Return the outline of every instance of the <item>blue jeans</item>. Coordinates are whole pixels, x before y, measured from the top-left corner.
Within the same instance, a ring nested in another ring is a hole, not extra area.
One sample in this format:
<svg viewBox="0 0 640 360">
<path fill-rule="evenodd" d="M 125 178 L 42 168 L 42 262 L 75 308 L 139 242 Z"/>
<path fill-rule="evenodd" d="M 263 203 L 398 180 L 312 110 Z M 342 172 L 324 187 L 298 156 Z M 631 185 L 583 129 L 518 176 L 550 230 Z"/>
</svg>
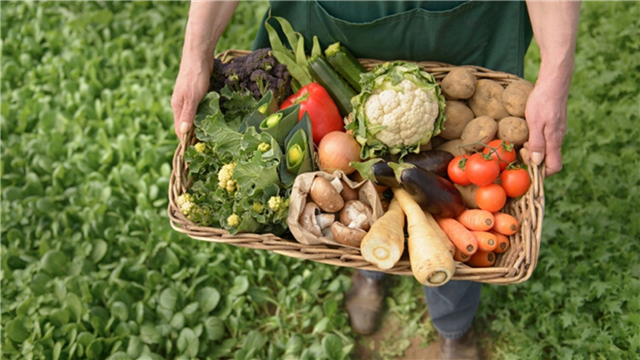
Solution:
<svg viewBox="0 0 640 360">
<path fill-rule="evenodd" d="M 424 286 L 424 291 L 429 314 L 434 327 L 443 337 L 453 339 L 460 337 L 466 333 L 471 326 L 474 317 L 480 302 L 481 283 L 468 281 L 450 281 L 446 284 L 439 287 L 430 287 Z M 382 280 L 386 274 L 381 272 L 374 271 L 358 270 L 364 277 L 374 280 Z"/>
</svg>

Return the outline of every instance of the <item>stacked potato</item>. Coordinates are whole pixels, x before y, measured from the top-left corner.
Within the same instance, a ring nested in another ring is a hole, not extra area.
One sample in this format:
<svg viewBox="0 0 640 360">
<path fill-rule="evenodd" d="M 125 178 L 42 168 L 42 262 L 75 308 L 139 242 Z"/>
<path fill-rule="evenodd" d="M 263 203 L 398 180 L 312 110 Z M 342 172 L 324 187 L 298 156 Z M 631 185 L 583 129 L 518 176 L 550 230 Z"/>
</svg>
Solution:
<svg viewBox="0 0 640 360">
<path fill-rule="evenodd" d="M 527 99 L 534 85 L 525 80 L 518 80 L 511 83 L 505 88 L 498 82 L 490 79 L 477 79 L 470 68 L 459 67 L 451 71 L 441 82 L 441 88 L 447 100 L 445 111 L 446 120 L 445 125 L 446 129 L 433 139 L 432 146 L 450 152 L 455 155 L 467 154 L 475 151 L 482 151 L 482 144 L 486 144 L 495 139 L 500 139 L 511 143 L 518 147 L 522 146 L 529 137 L 527 124 L 524 118 Z"/>
</svg>

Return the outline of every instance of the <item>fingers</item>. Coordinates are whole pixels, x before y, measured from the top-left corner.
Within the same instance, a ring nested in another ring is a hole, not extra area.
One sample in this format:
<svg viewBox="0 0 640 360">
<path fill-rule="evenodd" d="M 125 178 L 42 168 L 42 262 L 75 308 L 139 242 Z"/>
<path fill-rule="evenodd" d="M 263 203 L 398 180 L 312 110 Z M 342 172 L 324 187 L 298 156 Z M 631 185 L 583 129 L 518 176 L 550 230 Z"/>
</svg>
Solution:
<svg viewBox="0 0 640 360">
<path fill-rule="evenodd" d="M 173 110 L 174 116 L 174 129 L 176 134 L 180 139 L 179 125 L 182 111 L 183 107 L 183 101 L 182 97 L 178 97 L 174 92 L 174 96 L 172 97 L 171 104 Z"/>
<path fill-rule="evenodd" d="M 546 146 L 545 137 L 542 128 L 536 124 L 529 123 L 529 138 L 527 146 L 528 150 L 529 148 L 531 162 L 536 165 L 540 165 L 544 159 Z"/>
<path fill-rule="evenodd" d="M 546 148 L 546 156 L 545 160 L 546 172 L 546 176 L 552 175 L 561 171 L 563 166 L 562 161 L 561 149 L 564 136 L 564 132 L 560 129 L 555 129 L 551 130 L 548 127 L 549 130 L 545 131 L 545 138 L 547 139 Z"/>
<path fill-rule="evenodd" d="M 197 103 L 189 100 L 185 100 L 182 110 L 179 121 L 179 127 L 175 127 L 179 130 L 179 137 L 187 133 L 191 129 L 196 114 L 197 108 Z"/>
</svg>

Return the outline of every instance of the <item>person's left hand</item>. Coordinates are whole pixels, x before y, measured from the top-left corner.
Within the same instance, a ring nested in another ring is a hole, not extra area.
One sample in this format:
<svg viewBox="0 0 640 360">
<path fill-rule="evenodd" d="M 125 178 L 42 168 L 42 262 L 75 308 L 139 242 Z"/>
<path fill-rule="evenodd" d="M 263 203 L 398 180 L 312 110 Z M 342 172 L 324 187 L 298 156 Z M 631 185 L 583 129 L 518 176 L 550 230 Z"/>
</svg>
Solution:
<svg viewBox="0 0 640 360">
<path fill-rule="evenodd" d="M 561 149 L 566 131 L 567 103 L 567 95 L 558 89 L 558 87 L 548 83 L 538 81 L 530 94 L 526 105 L 525 114 L 529 129 L 529 139 L 526 145 L 530 153 L 532 163 L 539 164 L 545 159 L 546 177 L 559 172 L 562 168 L 562 160 Z"/>
</svg>

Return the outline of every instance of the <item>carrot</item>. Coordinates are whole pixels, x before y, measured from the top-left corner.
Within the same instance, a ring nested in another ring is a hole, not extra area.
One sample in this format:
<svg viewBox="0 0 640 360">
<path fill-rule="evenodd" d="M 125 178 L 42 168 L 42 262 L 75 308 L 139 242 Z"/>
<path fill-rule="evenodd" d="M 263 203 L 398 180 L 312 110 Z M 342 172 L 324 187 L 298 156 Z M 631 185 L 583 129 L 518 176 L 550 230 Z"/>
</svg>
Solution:
<svg viewBox="0 0 640 360">
<path fill-rule="evenodd" d="M 465 209 L 456 219 L 469 230 L 480 231 L 486 231 L 492 228 L 494 224 L 494 217 L 492 213 L 488 211 L 484 210 L 476 209 Z"/>
<path fill-rule="evenodd" d="M 469 260 L 470 256 L 462 253 L 457 248 L 455 249 L 454 260 L 461 262 L 465 262 Z"/>
<path fill-rule="evenodd" d="M 437 233 L 439 237 L 447 249 L 448 249 L 452 256 L 455 254 L 455 247 L 448 237 L 440 227 L 434 218 L 432 214 L 427 211 L 423 211 L 429 224 Z"/>
<path fill-rule="evenodd" d="M 496 253 L 503 253 L 507 251 L 510 247 L 510 241 L 508 237 L 493 230 L 488 231 L 495 235 L 497 240 L 497 245 L 494 251 Z"/>
<path fill-rule="evenodd" d="M 496 260 L 496 255 L 492 252 L 480 251 L 480 250 L 473 254 L 470 258 L 466 263 L 471 266 L 476 267 L 489 267 L 494 265 Z"/>
<path fill-rule="evenodd" d="M 494 251 L 497 246 L 497 238 L 492 234 L 488 232 L 482 231 L 472 231 L 472 232 L 478 241 L 478 250 L 487 251 Z"/>
<path fill-rule="evenodd" d="M 438 224 L 453 243 L 461 252 L 467 255 L 473 255 L 477 250 L 478 246 L 478 242 L 474 235 L 457 220 L 450 218 L 436 218 Z"/>
<path fill-rule="evenodd" d="M 404 245 L 405 237 L 404 232 L 405 216 L 396 199 L 392 199 L 388 210 L 379 219 L 375 221 L 362 241 L 360 246 L 362 255 L 365 259 L 376 266 L 381 269 L 390 269 L 398 262 L 404 250 Z"/>
<path fill-rule="evenodd" d="M 494 215 L 495 223 L 492 229 L 504 235 L 512 235 L 516 233 L 519 229 L 519 224 L 517 220 L 512 216 L 508 214 L 504 213 L 497 212 L 492 215 Z"/>
<path fill-rule="evenodd" d="M 443 244 L 435 230 L 430 226 L 422 209 L 405 190 L 398 188 L 393 188 L 394 195 L 406 216 L 408 236 L 407 241 L 412 272 L 417 281 L 426 286 L 441 286 L 448 282 L 453 276 L 455 272 L 455 262 L 448 250 Z"/>
</svg>

